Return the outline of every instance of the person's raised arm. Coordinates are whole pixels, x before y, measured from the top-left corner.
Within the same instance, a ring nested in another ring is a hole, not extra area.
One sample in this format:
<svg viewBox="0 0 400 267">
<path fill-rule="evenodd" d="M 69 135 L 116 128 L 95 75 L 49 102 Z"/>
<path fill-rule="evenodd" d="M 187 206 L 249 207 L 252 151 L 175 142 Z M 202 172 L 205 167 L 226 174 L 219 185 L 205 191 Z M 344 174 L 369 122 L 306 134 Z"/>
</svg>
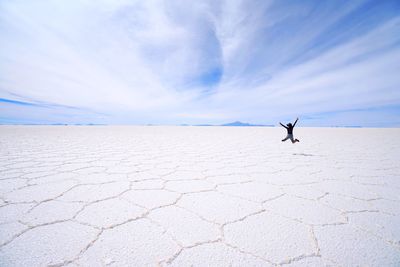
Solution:
<svg viewBox="0 0 400 267">
<path fill-rule="evenodd" d="M 295 126 L 298 120 L 298 118 L 297 118 L 293 125 L 293 128 Z"/>
<path fill-rule="evenodd" d="M 287 129 L 287 127 L 280 122 L 280 125 L 285 128 Z"/>
</svg>

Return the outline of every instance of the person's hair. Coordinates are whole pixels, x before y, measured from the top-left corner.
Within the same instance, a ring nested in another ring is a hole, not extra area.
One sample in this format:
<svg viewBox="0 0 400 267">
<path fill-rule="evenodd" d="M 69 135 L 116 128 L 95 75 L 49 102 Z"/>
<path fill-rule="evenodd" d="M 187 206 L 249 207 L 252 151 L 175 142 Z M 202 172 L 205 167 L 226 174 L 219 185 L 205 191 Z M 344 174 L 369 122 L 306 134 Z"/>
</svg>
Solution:
<svg viewBox="0 0 400 267">
<path fill-rule="evenodd" d="M 288 127 L 293 125 L 290 123 L 287 124 Z"/>
</svg>

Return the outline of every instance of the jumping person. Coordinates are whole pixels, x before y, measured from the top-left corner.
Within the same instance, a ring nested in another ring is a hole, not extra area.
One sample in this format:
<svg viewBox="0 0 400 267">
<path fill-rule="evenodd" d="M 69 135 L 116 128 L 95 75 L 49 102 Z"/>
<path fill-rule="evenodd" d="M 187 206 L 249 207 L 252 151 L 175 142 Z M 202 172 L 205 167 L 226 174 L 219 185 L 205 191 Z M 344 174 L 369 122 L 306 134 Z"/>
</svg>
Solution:
<svg viewBox="0 0 400 267">
<path fill-rule="evenodd" d="M 291 122 L 290 124 L 289 122 L 286 126 L 284 125 L 280 122 L 280 125 L 287 129 L 287 136 L 281 141 L 283 142 L 289 139 L 293 142 L 291 143 L 300 142 L 298 139 L 294 139 L 293 136 L 293 129 L 295 126 L 298 120 L 298 117 L 292 126 Z"/>
</svg>

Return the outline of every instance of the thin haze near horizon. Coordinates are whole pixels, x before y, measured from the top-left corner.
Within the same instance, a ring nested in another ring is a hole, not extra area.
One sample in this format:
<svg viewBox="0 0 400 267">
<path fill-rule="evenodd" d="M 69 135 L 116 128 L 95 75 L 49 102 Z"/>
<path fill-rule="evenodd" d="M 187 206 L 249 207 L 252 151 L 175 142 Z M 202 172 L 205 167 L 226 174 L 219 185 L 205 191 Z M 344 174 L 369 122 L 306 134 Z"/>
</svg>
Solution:
<svg viewBox="0 0 400 267">
<path fill-rule="evenodd" d="M 363 0 L 349 1 L 264 1 L 216 0 L 196 1 L 171 0 L 130 1 L 126 0 L 72 1 L 41 0 L 36 1 L 0 1 L 0 124 L 98 123 L 105 124 L 216 124 L 238 121 L 260 124 L 275 124 L 279 121 L 290 121 L 300 116 L 300 125 L 317 126 L 344 126 L 348 125 L 386 127 L 400 126 L 400 0 L 367 1 Z"/>
</svg>

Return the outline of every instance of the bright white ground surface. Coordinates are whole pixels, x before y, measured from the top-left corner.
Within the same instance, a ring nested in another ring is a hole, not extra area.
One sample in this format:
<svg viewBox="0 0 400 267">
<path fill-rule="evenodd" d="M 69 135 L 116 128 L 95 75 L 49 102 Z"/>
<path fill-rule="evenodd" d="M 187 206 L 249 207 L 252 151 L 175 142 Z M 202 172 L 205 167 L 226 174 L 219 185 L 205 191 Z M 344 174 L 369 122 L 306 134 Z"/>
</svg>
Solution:
<svg viewBox="0 0 400 267">
<path fill-rule="evenodd" d="M 286 135 L 283 128 L 184 127 L 38 126 L 0 126 L 0 266 L 152 266 L 161 265 L 184 266 L 267 266 L 275 265 L 300 266 L 400 266 L 400 129 L 339 129 L 295 128 L 295 135 L 302 141 L 296 145 L 279 141 Z"/>
</svg>

